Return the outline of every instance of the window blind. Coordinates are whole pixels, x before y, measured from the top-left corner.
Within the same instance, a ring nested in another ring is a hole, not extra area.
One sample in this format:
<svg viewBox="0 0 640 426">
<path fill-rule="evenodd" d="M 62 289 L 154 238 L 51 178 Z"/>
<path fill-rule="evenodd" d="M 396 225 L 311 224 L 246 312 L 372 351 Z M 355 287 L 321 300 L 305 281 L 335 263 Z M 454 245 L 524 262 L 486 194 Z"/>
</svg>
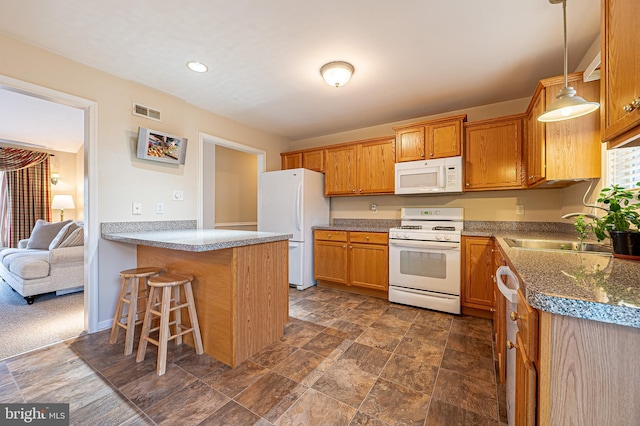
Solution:
<svg viewBox="0 0 640 426">
<path fill-rule="evenodd" d="M 633 147 L 631 148 L 621 148 L 608 151 L 608 160 L 609 162 L 608 175 L 610 185 L 616 184 L 628 189 L 636 187 L 636 182 L 640 182 L 640 147 Z"/>
</svg>

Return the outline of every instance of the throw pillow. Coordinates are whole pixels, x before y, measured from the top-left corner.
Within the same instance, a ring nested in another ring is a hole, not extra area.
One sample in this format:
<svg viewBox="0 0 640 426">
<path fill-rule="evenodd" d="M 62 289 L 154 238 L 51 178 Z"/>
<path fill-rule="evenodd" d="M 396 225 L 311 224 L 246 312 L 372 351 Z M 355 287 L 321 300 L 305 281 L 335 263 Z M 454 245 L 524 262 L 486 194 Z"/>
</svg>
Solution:
<svg viewBox="0 0 640 426">
<path fill-rule="evenodd" d="M 63 227 L 72 222 L 71 220 L 60 222 L 50 223 L 41 219 L 38 219 L 33 229 L 27 245 L 27 249 L 47 249 L 52 241 Z"/>
<path fill-rule="evenodd" d="M 48 249 L 51 250 L 58 248 L 63 241 L 75 230 L 79 227 L 75 222 L 71 222 L 62 228 L 51 242 Z"/>
<path fill-rule="evenodd" d="M 59 248 L 67 247 L 82 246 L 84 243 L 84 235 L 83 228 L 80 227 L 74 230 L 65 240 L 60 243 Z"/>
</svg>

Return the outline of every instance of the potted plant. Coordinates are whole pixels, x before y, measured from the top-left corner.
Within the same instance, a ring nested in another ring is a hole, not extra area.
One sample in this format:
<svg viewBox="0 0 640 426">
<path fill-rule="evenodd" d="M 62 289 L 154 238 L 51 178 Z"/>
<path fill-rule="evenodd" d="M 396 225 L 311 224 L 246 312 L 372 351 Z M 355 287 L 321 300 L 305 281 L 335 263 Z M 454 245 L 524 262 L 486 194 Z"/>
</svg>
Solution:
<svg viewBox="0 0 640 426">
<path fill-rule="evenodd" d="M 590 230 L 594 233 L 598 241 L 611 238 L 615 257 L 640 259 L 640 212 L 639 214 L 640 204 L 635 200 L 640 200 L 640 191 L 626 189 L 618 185 L 614 185 L 602 189 L 597 200 L 602 206 L 593 206 L 606 212 L 603 216 L 591 218 L 591 222 L 585 222 L 584 216 L 579 216 L 574 224 L 582 242 Z M 635 185 L 640 187 L 640 181 Z"/>
</svg>

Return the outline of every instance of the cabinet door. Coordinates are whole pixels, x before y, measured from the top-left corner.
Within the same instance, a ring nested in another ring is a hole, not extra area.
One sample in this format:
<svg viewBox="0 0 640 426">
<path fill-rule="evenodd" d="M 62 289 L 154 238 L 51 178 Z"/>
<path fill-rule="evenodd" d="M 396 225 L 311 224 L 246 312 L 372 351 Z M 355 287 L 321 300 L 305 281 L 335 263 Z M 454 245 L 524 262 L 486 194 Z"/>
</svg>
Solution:
<svg viewBox="0 0 640 426">
<path fill-rule="evenodd" d="M 493 274 L 493 242 L 491 238 L 479 237 L 465 237 L 463 240 L 464 249 L 463 268 L 464 284 L 461 305 L 468 307 L 486 310 L 492 310 L 494 301 L 493 288 L 493 282 L 491 278 Z"/>
<path fill-rule="evenodd" d="M 382 245 L 372 244 L 350 243 L 349 248 L 349 284 L 355 286 L 387 291 L 388 289 L 388 245 Z"/>
<path fill-rule="evenodd" d="M 314 275 L 315 279 L 347 284 L 347 280 L 348 276 L 347 271 L 347 242 L 320 241 L 316 240 L 314 243 Z"/>
<path fill-rule="evenodd" d="M 394 193 L 394 177 L 395 173 L 394 164 L 395 164 L 394 139 L 358 144 L 357 148 L 358 194 L 389 193 Z"/>
<path fill-rule="evenodd" d="M 416 126 L 418 127 L 402 129 L 396 131 L 396 162 L 404 162 L 425 159 L 425 130 L 424 126 Z"/>
<path fill-rule="evenodd" d="M 528 357 L 524 348 L 520 333 L 516 333 L 516 347 L 509 350 L 516 350 L 516 383 L 515 424 L 518 426 L 536 426 L 537 375 L 534 364 Z"/>
<path fill-rule="evenodd" d="M 315 150 L 317 151 L 302 152 L 302 167 L 306 169 L 313 170 L 319 172 L 324 172 L 324 150 Z"/>
<path fill-rule="evenodd" d="M 299 168 L 303 167 L 302 157 L 302 153 L 295 153 L 291 154 L 281 154 L 281 169 L 284 170 Z"/>
<path fill-rule="evenodd" d="M 357 165 L 356 160 L 356 146 L 353 145 L 326 149 L 325 154 L 326 165 L 325 166 L 325 195 L 329 196 L 334 195 L 351 195 L 356 194 L 357 190 L 356 185 L 356 170 Z"/>
<path fill-rule="evenodd" d="M 631 136 L 640 134 L 640 108 L 636 108 L 628 112 L 624 110 L 625 106 L 631 104 L 636 98 L 640 98 L 640 82 L 638 78 L 640 74 L 640 39 L 637 32 L 640 27 L 640 3 L 636 0 L 604 0 L 602 14 L 603 23 L 602 30 L 603 45 L 602 66 L 603 85 L 602 89 L 603 111 L 602 140 L 608 141 L 623 134 Z"/>
<path fill-rule="evenodd" d="M 465 190 L 518 189 L 523 186 L 521 159 L 522 143 L 522 118 L 510 118 L 485 121 L 480 124 L 472 123 L 467 125 L 466 130 L 465 155 L 465 175 L 466 179 Z"/>
<path fill-rule="evenodd" d="M 447 122 L 430 125 L 425 126 L 426 140 L 426 144 L 428 151 L 429 158 L 437 158 L 461 156 L 462 134 L 462 120 L 457 120 L 452 122 Z"/>
<path fill-rule="evenodd" d="M 545 123 L 537 120 L 537 117 L 545 111 L 545 90 L 541 90 L 532 107 L 531 114 L 528 118 L 528 124 L 527 129 L 528 131 L 526 143 L 527 161 L 527 185 L 532 185 L 544 179 L 545 175 Z"/>
</svg>

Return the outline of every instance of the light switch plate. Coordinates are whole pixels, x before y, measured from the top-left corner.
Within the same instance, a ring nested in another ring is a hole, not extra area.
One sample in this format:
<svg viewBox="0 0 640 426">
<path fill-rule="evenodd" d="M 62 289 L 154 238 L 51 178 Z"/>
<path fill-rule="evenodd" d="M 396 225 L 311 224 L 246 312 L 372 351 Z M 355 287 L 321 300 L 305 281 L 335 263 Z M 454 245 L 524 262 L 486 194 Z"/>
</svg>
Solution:
<svg viewBox="0 0 640 426">
<path fill-rule="evenodd" d="M 138 202 L 133 202 L 132 209 L 132 214 L 135 215 L 141 215 L 142 213 L 142 203 Z"/>
</svg>

